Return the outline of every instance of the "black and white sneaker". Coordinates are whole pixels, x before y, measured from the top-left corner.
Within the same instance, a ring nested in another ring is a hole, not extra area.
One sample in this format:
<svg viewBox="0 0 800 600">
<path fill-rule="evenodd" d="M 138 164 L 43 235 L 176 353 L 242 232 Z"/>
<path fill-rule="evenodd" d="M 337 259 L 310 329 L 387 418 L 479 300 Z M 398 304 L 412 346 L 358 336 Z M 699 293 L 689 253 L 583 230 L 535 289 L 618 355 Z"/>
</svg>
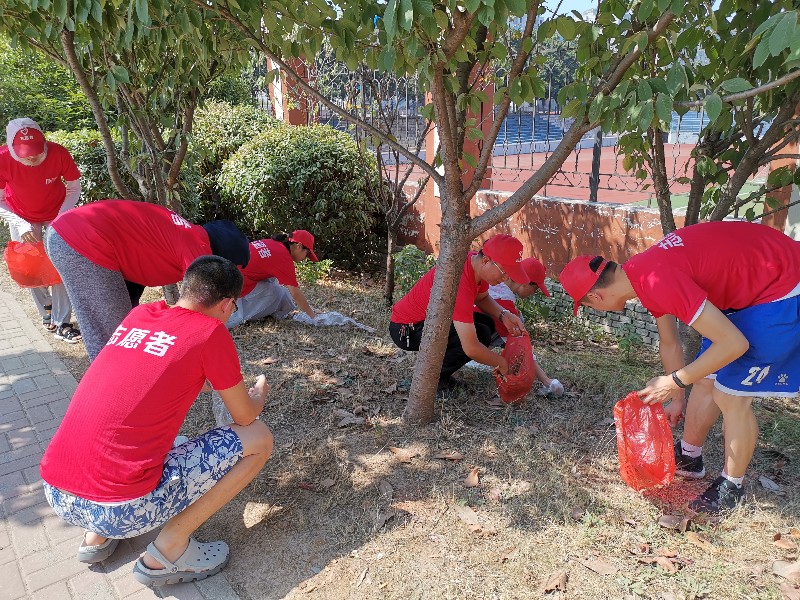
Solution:
<svg viewBox="0 0 800 600">
<path fill-rule="evenodd" d="M 705 471 L 702 454 L 697 457 L 691 457 L 684 454 L 682 450 L 681 441 L 677 440 L 674 446 L 674 451 L 676 467 L 676 474 L 686 478 L 700 479 L 705 476 Z"/>
<path fill-rule="evenodd" d="M 55 338 L 70 344 L 77 344 L 82 338 L 81 332 L 69 323 L 64 323 L 56 328 L 54 335 Z"/>
<path fill-rule="evenodd" d="M 743 486 L 739 486 L 720 475 L 704 493 L 689 503 L 689 508 L 693 511 L 714 514 L 724 511 L 734 510 L 742 501 L 744 496 L 744 490 Z"/>
</svg>

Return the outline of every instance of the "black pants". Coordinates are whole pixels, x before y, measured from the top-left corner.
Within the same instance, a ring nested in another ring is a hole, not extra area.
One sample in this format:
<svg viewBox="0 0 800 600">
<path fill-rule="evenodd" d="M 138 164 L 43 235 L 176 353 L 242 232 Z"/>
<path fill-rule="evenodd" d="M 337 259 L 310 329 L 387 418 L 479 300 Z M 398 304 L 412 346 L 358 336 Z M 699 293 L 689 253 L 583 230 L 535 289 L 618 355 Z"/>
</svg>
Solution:
<svg viewBox="0 0 800 600">
<path fill-rule="evenodd" d="M 447 345 L 439 378 L 446 379 L 451 375 L 470 361 L 471 359 L 464 351 L 454 325 L 451 322 Z M 411 351 L 419 351 L 424 325 L 424 321 L 409 325 L 390 322 L 389 331 L 391 338 L 399 348 Z M 495 332 L 495 326 L 492 318 L 482 313 L 474 312 L 474 319 L 477 336 L 480 343 L 488 347 Z"/>
</svg>

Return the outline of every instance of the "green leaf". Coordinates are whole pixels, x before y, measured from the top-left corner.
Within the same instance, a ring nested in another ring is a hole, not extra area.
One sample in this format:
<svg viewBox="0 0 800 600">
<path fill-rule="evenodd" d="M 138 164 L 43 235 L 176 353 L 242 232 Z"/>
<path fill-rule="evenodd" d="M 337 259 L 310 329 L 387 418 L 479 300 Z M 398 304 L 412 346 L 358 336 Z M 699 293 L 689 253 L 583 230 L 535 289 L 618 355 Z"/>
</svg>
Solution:
<svg viewBox="0 0 800 600">
<path fill-rule="evenodd" d="M 637 89 L 638 96 L 640 100 L 650 100 L 652 97 L 652 90 L 648 82 L 644 80 L 640 80 L 638 84 Z"/>
<path fill-rule="evenodd" d="M 414 13 L 412 0 L 400 0 L 400 9 L 398 15 L 398 25 L 402 31 L 410 31 L 412 26 Z"/>
<path fill-rule="evenodd" d="M 705 99 L 705 109 L 711 121 L 715 121 L 719 116 L 722 110 L 722 101 L 719 95 L 715 93 L 711 93 Z"/>
<path fill-rule="evenodd" d="M 599 93 L 594 99 L 589 107 L 588 116 L 590 122 L 594 123 L 598 121 L 601 115 L 603 106 L 603 101 L 604 97 L 602 93 Z"/>
<path fill-rule="evenodd" d="M 63 22 L 66 18 L 67 12 L 67 0 L 54 0 L 53 6 L 53 10 L 55 17 L 59 20 Z"/>
<path fill-rule="evenodd" d="M 644 131 L 651 127 L 654 115 L 654 107 L 652 101 L 647 101 L 642 107 L 641 112 L 639 116 L 639 124 L 640 128 Z"/>
<path fill-rule="evenodd" d="M 573 117 L 578 118 L 583 116 L 584 112 L 584 106 L 580 99 L 574 98 L 563 109 L 561 114 L 562 118 L 568 118 Z"/>
<path fill-rule="evenodd" d="M 646 48 L 649 42 L 648 33 L 645 31 L 640 31 L 635 37 L 636 44 L 637 50 L 642 51 Z"/>
<path fill-rule="evenodd" d="M 469 166 L 473 168 L 473 169 L 477 167 L 477 160 L 471 153 L 465 152 L 463 154 L 463 159 Z"/>
<path fill-rule="evenodd" d="M 734 78 L 725 81 L 720 84 L 721 88 L 726 91 L 731 93 L 735 93 L 740 92 L 754 88 L 746 79 L 740 78 Z"/>
<path fill-rule="evenodd" d="M 753 66 L 757 68 L 763 65 L 770 53 L 769 48 L 769 37 L 763 37 L 759 43 L 753 55 Z"/>
<path fill-rule="evenodd" d="M 93 0 L 91 10 L 91 14 L 93 19 L 98 23 L 102 24 L 103 5 L 97 0 Z"/>
<path fill-rule="evenodd" d="M 150 24 L 149 9 L 147 0 L 136 0 L 135 6 L 137 19 L 142 23 L 146 24 Z"/>
<path fill-rule="evenodd" d="M 797 18 L 795 12 L 787 12 L 781 20 L 776 24 L 769 37 L 769 48 L 771 56 L 778 56 L 785 48 L 789 47 L 796 29 Z"/>
<path fill-rule="evenodd" d="M 638 12 L 638 20 L 641 22 L 645 22 L 651 15 L 653 11 L 654 5 L 654 0 L 642 0 Z"/>
<path fill-rule="evenodd" d="M 471 14 L 476 13 L 481 4 L 480 0 L 464 0 L 464 8 Z"/>
<path fill-rule="evenodd" d="M 680 89 L 685 85 L 686 78 L 683 66 L 677 62 L 673 64 L 668 73 L 666 82 L 668 90 L 673 96 L 677 94 Z"/>
<path fill-rule="evenodd" d="M 657 6 L 659 13 L 664 13 L 671 3 L 671 0 L 658 0 L 657 5 Z"/>
<path fill-rule="evenodd" d="M 515 16 L 523 16 L 526 12 L 526 0 L 505 0 L 508 8 L 511 14 Z"/>
<path fill-rule="evenodd" d="M 396 33 L 397 23 L 397 13 L 398 7 L 397 0 L 388 0 L 383 17 L 384 28 L 386 32 L 388 42 L 391 43 Z"/>
<path fill-rule="evenodd" d="M 115 80 L 123 83 L 130 84 L 129 72 L 126 68 L 120 65 L 115 65 L 111 67 L 111 72 Z"/>
<path fill-rule="evenodd" d="M 574 39 L 576 34 L 576 24 L 570 17 L 562 16 L 556 20 L 556 27 L 557 31 L 565 40 L 570 41 Z"/>
<path fill-rule="evenodd" d="M 656 99 L 656 113 L 659 119 L 669 125 L 672 119 L 672 99 L 667 94 L 659 93 Z"/>
</svg>

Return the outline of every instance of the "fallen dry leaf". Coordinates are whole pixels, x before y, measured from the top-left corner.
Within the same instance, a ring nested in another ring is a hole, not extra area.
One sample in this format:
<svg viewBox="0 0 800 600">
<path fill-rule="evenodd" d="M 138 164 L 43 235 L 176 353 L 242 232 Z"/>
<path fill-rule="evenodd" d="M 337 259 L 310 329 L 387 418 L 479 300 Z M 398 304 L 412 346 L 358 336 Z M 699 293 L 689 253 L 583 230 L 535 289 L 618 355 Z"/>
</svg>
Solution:
<svg viewBox="0 0 800 600">
<path fill-rule="evenodd" d="M 482 522 L 473 509 L 467 506 L 455 505 L 454 510 L 459 518 L 467 525 L 472 533 L 482 533 L 488 535 L 495 534 L 497 531 L 495 527 L 489 524 Z"/>
<path fill-rule="evenodd" d="M 800 537 L 800 529 L 793 527 L 790 531 L 790 535 L 793 537 Z"/>
<path fill-rule="evenodd" d="M 781 560 L 773 562 L 773 573 L 794 583 L 800 583 L 800 561 L 779 561 Z"/>
<path fill-rule="evenodd" d="M 477 487 L 479 484 L 479 472 L 477 467 L 473 467 L 463 482 L 464 487 L 469 488 Z"/>
<path fill-rule="evenodd" d="M 333 412 L 334 416 L 339 418 L 343 418 L 352 417 L 353 413 L 344 409 L 339 408 L 335 408 Z"/>
<path fill-rule="evenodd" d="M 317 491 L 317 489 L 316 485 L 306 482 L 301 482 L 297 484 L 300 489 L 301 489 L 309 491 Z"/>
<path fill-rule="evenodd" d="M 782 600 L 800 600 L 800 591 L 795 586 L 788 582 L 782 582 L 779 588 L 782 596 Z"/>
<path fill-rule="evenodd" d="M 564 570 L 560 570 L 548 575 L 548 576 L 540 587 L 540 593 L 545 594 L 555 591 L 558 591 L 565 592 L 568 579 L 568 573 Z"/>
<path fill-rule="evenodd" d="M 488 496 L 491 501 L 499 504 L 502 500 L 502 491 L 498 488 L 495 487 L 490 490 Z"/>
<path fill-rule="evenodd" d="M 628 518 L 626 518 L 623 522 L 631 527 L 635 528 L 637 527 L 637 523 L 634 519 Z"/>
<path fill-rule="evenodd" d="M 781 486 L 774 481 L 768 478 L 763 476 L 759 476 L 759 481 L 762 487 L 766 490 L 770 492 L 779 496 L 785 496 L 786 493 Z"/>
<path fill-rule="evenodd" d="M 353 392 L 348 389 L 343 387 L 340 387 L 333 390 L 337 393 L 343 398 L 348 398 L 353 396 Z"/>
<path fill-rule="evenodd" d="M 316 586 L 317 587 L 315 583 L 310 583 L 304 588 L 304 592 L 306 593 L 310 593 L 316 590 Z"/>
<path fill-rule="evenodd" d="M 619 571 L 619 567 L 616 566 L 601 559 L 595 558 L 578 561 L 592 571 L 601 575 L 614 575 Z"/>
<path fill-rule="evenodd" d="M 673 529 L 678 530 L 684 517 L 680 515 L 662 515 L 657 522 L 659 526 L 669 529 Z"/>
<path fill-rule="evenodd" d="M 708 552 L 712 553 L 716 552 L 716 548 L 709 541 L 704 538 L 699 534 L 695 532 L 686 532 L 686 537 L 689 542 L 695 545 Z"/>
<path fill-rule="evenodd" d="M 673 561 L 666 557 L 660 556 L 655 557 L 655 563 L 665 570 L 670 573 L 674 573 L 678 571 L 678 567 L 674 563 Z"/>
<path fill-rule="evenodd" d="M 579 507 L 574 507 L 576 508 L 573 508 L 570 514 L 571 518 L 576 521 L 580 521 L 582 518 L 584 514 L 584 509 Z"/>
<path fill-rule="evenodd" d="M 388 387 L 383 390 L 385 394 L 391 394 L 397 391 L 397 384 L 395 383 Z"/>
<path fill-rule="evenodd" d="M 342 428 L 340 427 L 345 427 L 351 425 L 360 425 L 364 424 L 364 418 L 359 416 L 350 415 L 350 416 L 344 418 L 337 423 L 337 427 Z"/>
<path fill-rule="evenodd" d="M 354 583 L 354 587 L 359 587 L 363 582 L 365 578 L 368 571 L 368 569 L 364 569 L 360 574 Z"/>
<path fill-rule="evenodd" d="M 267 357 L 258 362 L 261 364 L 266 365 L 274 364 L 279 362 L 277 358 L 271 357 Z"/>
<path fill-rule="evenodd" d="M 380 530 L 388 521 L 392 519 L 399 514 L 398 511 L 392 509 L 388 509 L 383 511 L 379 511 L 376 515 L 375 522 L 375 531 Z"/>
<path fill-rule="evenodd" d="M 419 455 L 419 452 L 412 450 L 402 448 L 394 447 L 389 447 L 389 449 L 401 463 L 410 463 L 413 458 Z"/>
<path fill-rule="evenodd" d="M 678 556 L 678 554 L 676 551 L 669 549 L 659 549 L 656 551 L 656 555 L 661 556 L 668 558 L 674 558 Z"/>
<path fill-rule="evenodd" d="M 393 495 L 393 488 L 390 483 L 385 480 L 380 480 L 378 484 L 378 490 L 380 495 L 387 500 L 391 500 Z"/>
<path fill-rule="evenodd" d="M 773 538 L 773 544 L 778 547 L 782 549 L 789 550 L 794 550 L 798 547 L 793 540 L 789 538 L 784 538 L 780 533 L 776 533 Z"/>
<path fill-rule="evenodd" d="M 368 411 L 366 407 L 362 405 L 357 405 L 359 406 L 354 407 L 353 412 L 354 415 L 358 416 Z"/>
<path fill-rule="evenodd" d="M 334 479 L 330 478 L 327 478 L 323 480 L 318 484 L 318 489 L 323 490 L 330 489 L 328 488 L 332 487 L 335 483 Z"/>
<path fill-rule="evenodd" d="M 447 450 L 438 453 L 432 457 L 435 459 L 438 459 L 454 461 L 460 461 L 465 457 L 457 451 L 453 450 Z"/>
<path fill-rule="evenodd" d="M 486 405 L 492 410 L 504 410 L 508 405 L 502 402 L 502 400 L 498 397 L 494 397 L 485 401 Z"/>
<path fill-rule="evenodd" d="M 499 562 L 504 563 L 511 559 L 516 557 L 518 553 L 518 547 L 513 547 L 502 554 Z"/>
</svg>

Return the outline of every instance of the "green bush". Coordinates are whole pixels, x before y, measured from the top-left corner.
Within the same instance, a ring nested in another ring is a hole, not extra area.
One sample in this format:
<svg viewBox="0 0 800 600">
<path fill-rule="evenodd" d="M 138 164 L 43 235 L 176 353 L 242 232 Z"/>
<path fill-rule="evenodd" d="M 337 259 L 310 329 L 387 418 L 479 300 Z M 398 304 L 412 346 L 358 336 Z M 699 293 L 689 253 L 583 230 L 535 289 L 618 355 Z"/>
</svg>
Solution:
<svg viewBox="0 0 800 600">
<path fill-rule="evenodd" d="M 118 198 L 119 194 L 113 184 L 108 172 L 106 156 L 102 140 L 98 131 L 89 129 L 83 129 L 72 131 L 58 131 L 46 133 L 46 138 L 65 147 L 73 157 L 81 174 L 81 181 L 82 191 L 80 204 L 85 204 L 99 199 Z M 138 189 L 133 179 L 128 177 L 125 182 L 134 190 Z M 118 155 L 121 148 L 120 139 L 116 138 L 114 142 Z"/>
<path fill-rule="evenodd" d="M 218 180 L 226 213 L 255 238 L 281 231 L 304 229 L 311 231 L 317 239 L 316 252 L 323 257 L 333 259 L 338 265 L 348 269 L 371 269 L 379 259 L 383 244 L 381 228 L 383 221 L 376 204 L 367 194 L 366 177 L 377 178 L 378 174 L 374 159 L 371 155 L 362 156 L 351 136 L 328 126 L 317 125 L 299 127 L 282 124 L 271 128 L 245 144 L 224 163 Z"/>
<path fill-rule="evenodd" d="M 192 176 L 184 178 L 193 180 L 197 199 L 193 204 L 188 197 L 184 204 L 186 213 L 191 214 L 196 221 L 205 221 L 217 218 L 226 218 L 234 220 L 242 213 L 239 209 L 229 210 L 230 206 L 221 204 L 217 180 L 223 162 L 246 142 L 251 140 L 264 130 L 276 126 L 279 122 L 266 112 L 253 106 L 243 105 L 233 105 L 223 101 L 211 100 L 197 110 L 193 123 L 192 138 L 187 156 L 186 168 L 193 171 Z"/>
<path fill-rule="evenodd" d="M 213 81 L 209 84 L 204 94 L 204 99 L 218 101 L 227 103 L 231 105 L 247 105 L 251 106 L 255 105 L 254 87 L 252 77 L 248 77 L 246 71 L 239 74 L 228 74 Z"/>
<path fill-rule="evenodd" d="M 329 275 L 334 261 L 328 259 L 324 259 L 317 262 L 306 260 L 296 263 L 296 270 L 298 281 L 307 284 L 316 284 L 319 280 L 326 279 Z"/>
<path fill-rule="evenodd" d="M 400 289 L 402 295 L 405 295 L 417 281 L 435 265 L 435 256 L 426 254 L 425 252 L 413 245 L 406 245 L 398 252 L 394 254 L 395 262 L 395 283 Z"/>
</svg>

